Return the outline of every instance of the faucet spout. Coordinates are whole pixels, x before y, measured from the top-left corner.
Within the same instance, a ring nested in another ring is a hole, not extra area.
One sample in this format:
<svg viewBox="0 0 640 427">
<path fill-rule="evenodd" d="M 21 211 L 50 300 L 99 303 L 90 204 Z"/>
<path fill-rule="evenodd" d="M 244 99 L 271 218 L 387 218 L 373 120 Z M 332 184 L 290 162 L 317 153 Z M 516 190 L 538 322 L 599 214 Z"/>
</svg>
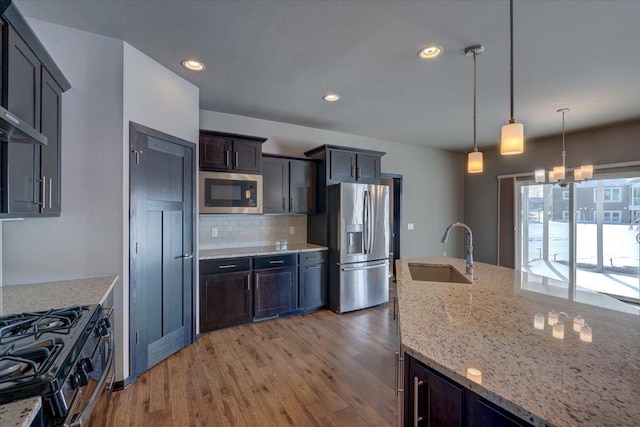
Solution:
<svg viewBox="0 0 640 427">
<path fill-rule="evenodd" d="M 469 226 L 460 222 L 456 222 L 451 224 L 447 227 L 443 236 L 441 240 L 442 243 L 447 243 L 450 232 L 454 227 L 460 227 L 466 229 L 466 244 L 465 253 L 466 269 L 466 273 L 473 275 L 474 262 L 473 259 L 473 234 Z"/>
</svg>

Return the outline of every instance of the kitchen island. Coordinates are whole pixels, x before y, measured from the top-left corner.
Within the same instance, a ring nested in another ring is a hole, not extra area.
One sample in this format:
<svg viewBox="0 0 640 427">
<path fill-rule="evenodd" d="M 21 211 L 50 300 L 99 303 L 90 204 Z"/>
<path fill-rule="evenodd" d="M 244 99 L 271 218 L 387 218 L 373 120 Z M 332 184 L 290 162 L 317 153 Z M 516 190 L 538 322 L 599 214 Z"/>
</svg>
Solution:
<svg viewBox="0 0 640 427">
<path fill-rule="evenodd" d="M 476 264 L 473 284 L 413 280 L 409 265 L 451 265 L 460 272 L 465 272 L 464 260 L 440 257 L 398 260 L 398 300 L 402 351 L 446 379 L 450 380 L 509 414 L 536 426 L 640 426 L 640 406 L 638 402 L 640 383 L 640 309 L 600 294 L 578 292 L 574 298 L 568 299 L 569 292 L 556 287 L 545 286 L 539 277 L 518 271 L 481 263 Z M 559 320 L 564 325 L 563 338 L 555 338 L 548 320 L 551 311 L 560 313 Z M 591 342 L 574 329 L 574 318 L 579 316 L 593 332 Z M 414 377 L 405 380 L 405 401 L 413 385 Z M 542 330 L 534 328 L 535 317 L 539 314 L 543 316 Z M 415 414 L 405 412 L 405 422 Z M 461 404 L 469 409 L 471 398 Z"/>
<path fill-rule="evenodd" d="M 0 287 L 0 315 L 48 310 L 53 308 L 57 309 L 77 305 L 103 304 L 112 290 L 117 280 L 118 276 L 106 276 L 102 277 L 20 285 L 12 285 Z M 27 427 L 34 421 L 42 405 L 40 396 L 0 405 L 0 426 L 14 426 Z"/>
</svg>

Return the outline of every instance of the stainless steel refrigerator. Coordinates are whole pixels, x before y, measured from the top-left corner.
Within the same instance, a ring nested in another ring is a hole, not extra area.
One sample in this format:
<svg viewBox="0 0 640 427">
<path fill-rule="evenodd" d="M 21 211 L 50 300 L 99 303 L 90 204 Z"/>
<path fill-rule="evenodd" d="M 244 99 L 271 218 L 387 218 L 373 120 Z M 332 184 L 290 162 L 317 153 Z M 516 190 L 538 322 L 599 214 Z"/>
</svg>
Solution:
<svg viewBox="0 0 640 427">
<path fill-rule="evenodd" d="M 389 297 L 389 213 L 388 209 L 389 187 L 384 185 L 342 183 L 329 187 L 329 195 L 327 208 L 329 241 L 329 308 L 338 313 L 342 313 L 369 307 L 387 302 Z"/>
</svg>

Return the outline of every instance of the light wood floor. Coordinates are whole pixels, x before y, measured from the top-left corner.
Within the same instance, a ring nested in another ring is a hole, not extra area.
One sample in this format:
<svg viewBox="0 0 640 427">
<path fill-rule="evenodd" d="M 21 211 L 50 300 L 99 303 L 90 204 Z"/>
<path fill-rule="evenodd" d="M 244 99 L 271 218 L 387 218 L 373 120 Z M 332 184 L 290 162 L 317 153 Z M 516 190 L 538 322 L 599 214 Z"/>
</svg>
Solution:
<svg viewBox="0 0 640 427">
<path fill-rule="evenodd" d="M 187 347 L 141 376 L 128 389 L 105 396 L 94 409 L 90 426 L 323 426 L 390 426 L 396 424 L 395 367 L 395 347 L 397 338 L 391 302 L 378 307 L 341 315 L 325 310 L 312 313 L 204 333 L 199 341 Z"/>
</svg>

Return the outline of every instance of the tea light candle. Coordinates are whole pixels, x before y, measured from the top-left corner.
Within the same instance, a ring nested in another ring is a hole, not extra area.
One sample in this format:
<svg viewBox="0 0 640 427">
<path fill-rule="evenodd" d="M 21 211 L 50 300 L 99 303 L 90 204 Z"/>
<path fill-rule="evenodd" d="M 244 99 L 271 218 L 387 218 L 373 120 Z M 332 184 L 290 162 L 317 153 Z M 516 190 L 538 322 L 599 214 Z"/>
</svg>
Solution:
<svg viewBox="0 0 640 427">
<path fill-rule="evenodd" d="M 481 371 L 475 368 L 468 368 L 467 371 L 467 378 L 477 383 L 478 384 L 482 384 L 482 375 Z"/>
<path fill-rule="evenodd" d="M 558 323 L 558 313 L 554 311 L 550 311 L 548 314 L 548 324 L 552 326 Z"/>
<path fill-rule="evenodd" d="M 580 332 L 581 328 L 585 325 L 585 323 L 584 319 L 580 316 L 578 314 L 578 316 L 574 318 L 573 329 L 576 332 Z"/>
<path fill-rule="evenodd" d="M 539 330 L 543 330 L 545 321 L 544 316 L 541 314 L 539 313 L 534 316 L 534 328 Z"/>
<path fill-rule="evenodd" d="M 588 326 L 586 324 L 580 328 L 580 339 L 581 341 L 591 343 L 592 341 L 592 329 Z"/>
<path fill-rule="evenodd" d="M 555 323 L 553 326 L 553 331 L 552 333 L 555 338 L 563 339 L 564 337 L 564 325 L 561 323 Z"/>
</svg>

